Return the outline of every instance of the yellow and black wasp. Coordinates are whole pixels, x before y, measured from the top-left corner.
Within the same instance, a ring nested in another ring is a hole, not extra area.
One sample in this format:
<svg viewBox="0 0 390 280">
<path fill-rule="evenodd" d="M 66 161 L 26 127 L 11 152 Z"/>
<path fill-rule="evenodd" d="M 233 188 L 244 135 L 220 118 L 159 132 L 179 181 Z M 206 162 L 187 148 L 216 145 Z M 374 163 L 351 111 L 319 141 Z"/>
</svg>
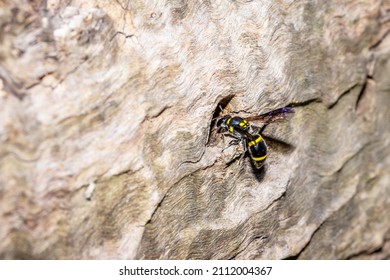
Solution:
<svg viewBox="0 0 390 280">
<path fill-rule="evenodd" d="M 284 107 L 260 115 L 246 118 L 244 118 L 237 116 L 226 115 L 221 117 L 217 123 L 218 131 L 224 135 L 228 135 L 234 139 L 230 142 L 229 146 L 236 145 L 240 142 L 243 143 L 244 151 L 241 157 L 242 158 L 248 150 L 250 155 L 250 156 L 257 168 L 261 168 L 268 155 L 266 143 L 261 134 L 267 125 L 274 122 L 285 120 L 295 112 L 292 107 Z M 251 124 L 250 121 L 258 121 L 264 123 L 261 128 Z"/>
</svg>

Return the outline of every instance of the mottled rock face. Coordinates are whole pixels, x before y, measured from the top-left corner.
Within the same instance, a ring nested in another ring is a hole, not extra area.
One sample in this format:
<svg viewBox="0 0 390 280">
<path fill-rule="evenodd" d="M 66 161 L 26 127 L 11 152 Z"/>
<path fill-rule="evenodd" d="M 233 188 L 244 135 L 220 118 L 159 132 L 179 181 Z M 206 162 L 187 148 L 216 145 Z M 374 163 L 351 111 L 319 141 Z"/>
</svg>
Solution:
<svg viewBox="0 0 390 280">
<path fill-rule="evenodd" d="M 390 258 L 390 110 L 390 3 L 386 1 L 238 1 L 66 1 L 1 1 L 0 8 L 0 258 L 197 259 L 270 259 L 293 258 L 307 259 Z M 231 139 L 217 133 L 215 118 L 228 114 L 248 117 L 286 106 L 294 106 L 295 114 L 289 121 L 269 124 L 262 133 L 270 151 L 263 169 L 255 169 L 248 155 L 239 161 L 243 148 L 241 144 L 227 147 Z"/>
</svg>

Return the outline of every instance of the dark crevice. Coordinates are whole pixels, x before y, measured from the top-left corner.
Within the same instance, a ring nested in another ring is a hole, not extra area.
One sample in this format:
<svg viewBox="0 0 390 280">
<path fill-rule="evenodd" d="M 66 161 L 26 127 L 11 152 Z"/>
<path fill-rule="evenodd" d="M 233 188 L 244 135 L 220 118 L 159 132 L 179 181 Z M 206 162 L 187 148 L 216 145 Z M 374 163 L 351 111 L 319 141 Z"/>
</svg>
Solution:
<svg viewBox="0 0 390 280">
<path fill-rule="evenodd" d="M 224 110 L 234 97 L 234 95 L 229 95 L 221 99 L 221 100 L 217 105 L 211 120 L 210 127 L 208 135 L 208 138 L 206 142 L 206 145 L 208 145 L 210 141 L 210 139 L 216 126 L 217 121 L 221 116 L 221 115 Z"/>
<path fill-rule="evenodd" d="M 187 160 L 180 163 L 177 168 L 179 169 L 183 164 L 194 164 L 200 162 L 200 161 L 205 153 L 206 149 L 204 147 L 202 151 L 202 152 L 199 156 L 199 157 L 194 160 Z M 185 175 L 183 178 L 186 177 Z"/>
<path fill-rule="evenodd" d="M 116 178 L 120 177 L 124 175 L 131 176 L 138 172 L 144 168 L 144 166 L 142 166 L 136 169 L 128 169 L 124 170 L 112 175 L 111 174 L 109 178 L 103 178 L 104 173 L 99 177 L 101 178 L 97 178 L 95 182 L 97 184 L 102 182 L 106 182 L 111 180 L 112 178 Z"/>
<path fill-rule="evenodd" d="M 328 106 L 328 109 L 331 109 L 335 107 L 341 99 L 350 93 L 357 87 L 361 86 L 361 84 L 360 83 L 356 83 L 353 85 L 345 91 L 338 96 L 338 97 L 333 103 Z"/>
<path fill-rule="evenodd" d="M 378 248 L 370 250 L 364 250 L 354 254 L 350 255 L 347 259 L 358 259 L 363 257 L 364 256 L 368 256 L 382 253 L 384 252 L 383 250 L 387 242 L 390 242 L 386 240 L 383 241 L 383 242 Z M 386 256 L 385 255 L 385 259 L 389 259 L 390 258 L 390 254 Z"/>
<path fill-rule="evenodd" d="M 292 102 L 285 106 L 286 107 L 301 107 L 306 106 L 312 103 L 322 103 L 322 100 L 319 98 L 311 98 L 313 99 L 309 99 L 305 101 L 299 102 Z"/>
<path fill-rule="evenodd" d="M 382 37 L 379 38 L 378 41 L 377 41 L 372 45 L 369 47 L 369 50 L 372 50 L 379 46 L 385 39 L 390 33 L 390 30 L 389 30 L 385 32 Z"/>
<path fill-rule="evenodd" d="M 162 107 L 159 111 L 158 110 L 155 114 L 147 115 L 144 117 L 141 123 L 144 123 L 151 120 L 152 119 L 158 118 L 159 117 L 165 112 L 169 109 L 173 107 L 171 106 L 166 106 Z"/>
<path fill-rule="evenodd" d="M 359 104 L 365 94 L 367 85 L 369 80 L 373 80 L 371 79 L 367 76 L 367 78 L 366 78 L 361 90 L 356 101 L 355 106 L 355 111 L 359 106 Z"/>
<path fill-rule="evenodd" d="M 123 24 L 121 30 L 122 31 L 118 31 L 111 37 L 110 41 L 112 41 L 119 33 L 119 35 L 123 35 L 125 38 L 126 39 L 130 38 L 136 35 L 132 34 L 128 34 L 124 32 L 125 28 L 127 24 L 127 22 L 126 13 L 130 11 L 129 10 L 130 0 L 127 0 L 126 5 L 126 6 L 118 0 L 116 0 L 117 3 L 121 8 L 124 11 L 123 16 Z"/>
<path fill-rule="evenodd" d="M 297 260 L 300 253 L 297 255 L 292 256 L 282 259 L 285 260 Z"/>
<path fill-rule="evenodd" d="M 167 196 L 169 192 L 169 189 L 163 196 L 155 207 L 149 218 L 144 225 L 144 227 L 145 227 L 150 224 L 151 224 L 152 220 L 157 212 L 160 208 L 163 202 Z M 141 242 L 140 245 L 142 242 L 141 240 Z"/>
<path fill-rule="evenodd" d="M 110 41 L 111 41 L 119 34 L 124 36 L 126 40 L 127 39 L 130 38 L 134 36 L 134 34 L 126 34 L 126 33 L 121 31 L 117 31 L 111 38 Z"/>
<path fill-rule="evenodd" d="M 49 75 L 51 75 L 55 72 L 52 71 L 50 71 L 45 73 L 39 77 L 37 77 L 36 81 L 33 83 L 29 85 L 26 85 L 25 88 L 27 90 L 29 90 L 36 86 L 40 84 L 44 86 L 42 83 L 43 79 Z"/>
<path fill-rule="evenodd" d="M 238 160 L 239 160 L 240 157 L 238 156 L 233 156 L 233 158 L 227 162 L 225 164 L 227 169 L 229 167 Z M 245 157 L 241 160 L 244 160 L 246 156 L 243 156 Z"/>
<path fill-rule="evenodd" d="M 303 252 L 307 249 L 316 233 L 321 229 L 323 224 L 328 220 L 326 218 L 317 228 L 312 234 L 307 242 L 302 248 L 299 252 L 294 255 L 291 255 L 285 258 L 282 259 L 284 260 L 295 260 L 299 259 L 299 258 Z"/>
<path fill-rule="evenodd" d="M 221 100 L 217 105 L 213 115 L 213 120 L 215 121 L 221 114 L 229 104 L 234 97 L 234 95 L 229 95 L 221 99 Z"/>
</svg>

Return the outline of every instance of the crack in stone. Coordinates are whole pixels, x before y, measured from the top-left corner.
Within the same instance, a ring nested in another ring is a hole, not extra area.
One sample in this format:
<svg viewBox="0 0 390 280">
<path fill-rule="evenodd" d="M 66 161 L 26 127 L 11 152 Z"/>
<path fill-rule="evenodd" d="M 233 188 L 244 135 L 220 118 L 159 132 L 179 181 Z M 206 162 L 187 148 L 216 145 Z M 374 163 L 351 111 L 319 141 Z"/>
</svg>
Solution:
<svg viewBox="0 0 390 280">
<path fill-rule="evenodd" d="M 372 45 L 369 47 L 369 50 L 372 50 L 378 47 L 386 38 L 390 33 L 390 30 L 388 30 L 383 34 L 384 35 L 380 37 L 377 42 L 376 42 Z"/>
<path fill-rule="evenodd" d="M 366 92 L 367 85 L 369 81 L 370 80 L 374 81 L 373 80 L 372 78 L 371 80 L 368 75 L 367 75 L 360 91 L 357 98 L 355 105 L 355 111 L 359 106 L 359 104 Z"/>
<path fill-rule="evenodd" d="M 351 86 L 345 91 L 338 96 L 338 97 L 333 103 L 329 104 L 328 109 L 330 110 L 336 106 L 339 102 L 344 97 L 348 95 L 356 88 L 363 85 L 360 84 L 362 83 L 357 82 Z"/>
</svg>

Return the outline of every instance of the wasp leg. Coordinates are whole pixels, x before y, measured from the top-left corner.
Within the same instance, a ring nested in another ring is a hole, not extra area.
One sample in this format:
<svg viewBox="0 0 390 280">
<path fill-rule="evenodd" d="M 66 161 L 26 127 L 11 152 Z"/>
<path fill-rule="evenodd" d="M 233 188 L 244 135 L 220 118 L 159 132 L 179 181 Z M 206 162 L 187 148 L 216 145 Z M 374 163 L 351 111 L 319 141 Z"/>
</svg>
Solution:
<svg viewBox="0 0 390 280">
<path fill-rule="evenodd" d="M 241 138 L 242 137 L 238 136 L 235 134 L 229 133 L 231 132 L 223 131 L 225 132 L 220 132 L 223 138 L 224 143 L 225 142 L 224 137 L 227 136 L 234 138 L 236 140 L 240 140 Z"/>
<path fill-rule="evenodd" d="M 241 140 L 240 138 L 232 135 L 233 134 L 227 134 L 230 136 L 234 138 L 234 139 L 230 141 L 228 146 L 225 147 L 222 151 L 223 151 L 233 145 L 237 145 Z M 225 135 L 223 134 L 222 134 L 223 136 Z"/>
<path fill-rule="evenodd" d="M 236 144 L 240 143 L 241 139 L 234 139 L 229 142 L 229 146 L 234 145 L 238 145 Z"/>
<path fill-rule="evenodd" d="M 242 138 L 241 141 L 243 145 L 244 150 L 240 156 L 239 161 L 238 161 L 240 166 L 242 165 L 243 159 L 247 151 L 247 140 L 244 138 Z"/>
</svg>

